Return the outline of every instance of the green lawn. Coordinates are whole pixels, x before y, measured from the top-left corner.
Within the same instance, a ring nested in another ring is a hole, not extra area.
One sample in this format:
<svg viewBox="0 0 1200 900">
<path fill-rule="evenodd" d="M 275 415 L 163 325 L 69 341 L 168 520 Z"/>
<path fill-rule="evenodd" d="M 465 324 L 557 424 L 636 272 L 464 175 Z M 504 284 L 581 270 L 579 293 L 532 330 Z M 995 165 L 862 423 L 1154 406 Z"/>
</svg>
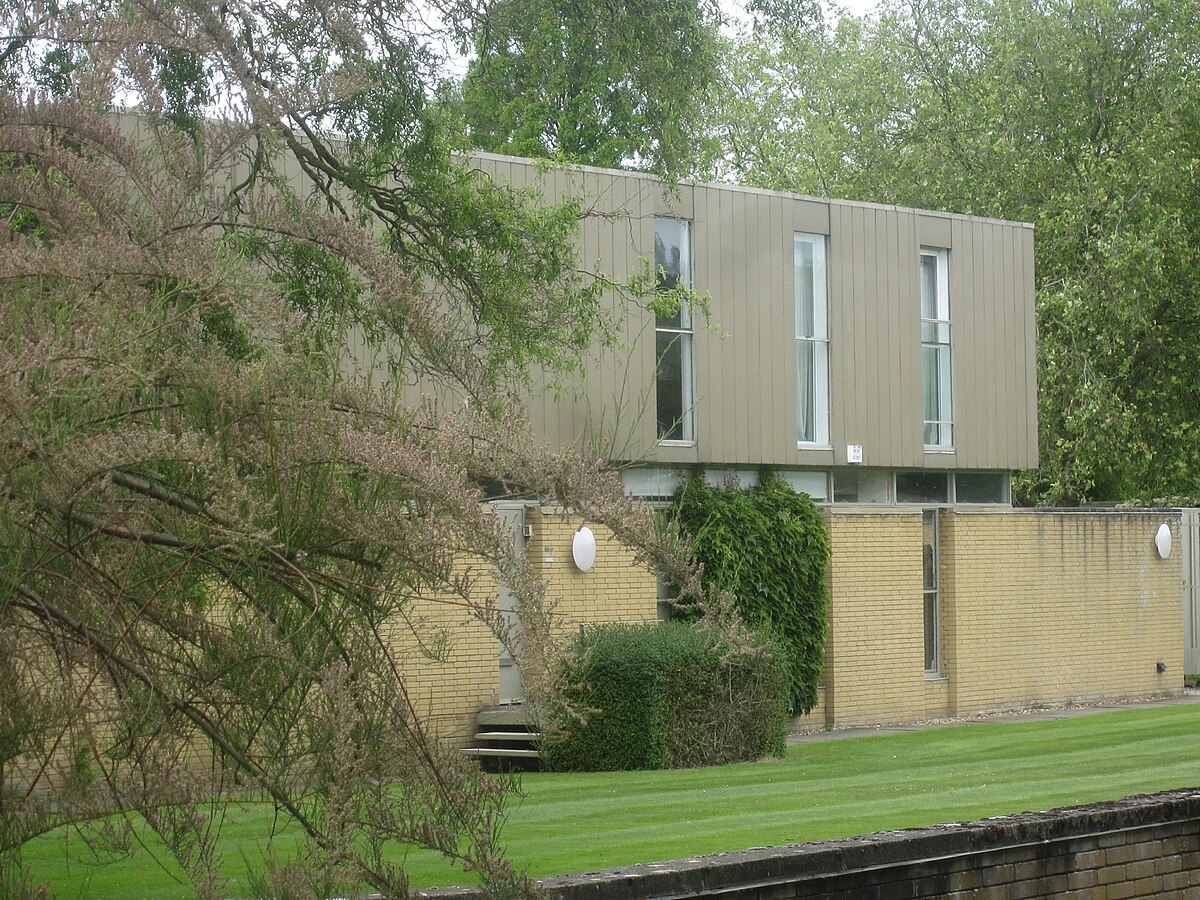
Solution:
<svg viewBox="0 0 1200 900">
<path fill-rule="evenodd" d="M 726 767 L 678 771 L 575 775 L 535 774 L 524 776 L 525 799 L 514 809 L 504 834 L 512 857 L 537 877 L 721 851 L 808 841 L 1061 806 L 1200 784 L 1200 703 L 1177 706 L 1101 713 L 1051 722 L 977 723 L 891 736 L 876 736 L 792 746 L 784 759 Z M 103 864 L 88 859 L 79 841 L 60 834 L 31 846 L 25 856 L 36 878 L 49 882 L 58 897 L 168 898 L 189 894 L 145 855 Z M 232 894 L 245 887 L 244 859 L 254 857 L 265 845 L 270 822 L 264 809 L 253 807 L 230 814 L 226 839 Z M 470 882 L 421 852 L 407 857 L 417 887 Z M 290 844 L 286 837 L 274 847 L 283 852 Z"/>
</svg>

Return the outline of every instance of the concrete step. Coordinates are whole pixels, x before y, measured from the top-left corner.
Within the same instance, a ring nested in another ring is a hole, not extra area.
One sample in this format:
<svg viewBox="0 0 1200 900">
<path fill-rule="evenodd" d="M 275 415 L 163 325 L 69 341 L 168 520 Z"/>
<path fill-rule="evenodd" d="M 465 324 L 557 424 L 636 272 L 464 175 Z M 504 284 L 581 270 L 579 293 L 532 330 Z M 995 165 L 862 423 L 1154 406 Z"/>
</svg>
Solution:
<svg viewBox="0 0 1200 900">
<path fill-rule="evenodd" d="M 512 758 L 537 759 L 541 757 L 539 751 L 534 749 L 524 749 L 476 747 L 471 747 L 460 750 L 463 754 L 476 757 Z"/>
<path fill-rule="evenodd" d="M 536 732 L 522 731 L 481 731 L 475 733 L 475 740 L 481 742 L 486 741 L 515 742 L 519 741 L 536 742 L 541 739 L 541 734 Z"/>
</svg>

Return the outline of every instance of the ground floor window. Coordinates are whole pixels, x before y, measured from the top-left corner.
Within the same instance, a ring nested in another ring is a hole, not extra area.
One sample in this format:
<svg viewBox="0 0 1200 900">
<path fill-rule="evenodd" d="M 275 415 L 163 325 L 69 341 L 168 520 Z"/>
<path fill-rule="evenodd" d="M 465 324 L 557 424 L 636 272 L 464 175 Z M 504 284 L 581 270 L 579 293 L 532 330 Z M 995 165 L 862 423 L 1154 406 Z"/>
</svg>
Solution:
<svg viewBox="0 0 1200 900">
<path fill-rule="evenodd" d="M 927 674 L 937 674 L 941 672 L 941 639 L 939 583 L 938 509 L 928 509 L 923 512 L 923 570 L 925 670 Z"/>
</svg>

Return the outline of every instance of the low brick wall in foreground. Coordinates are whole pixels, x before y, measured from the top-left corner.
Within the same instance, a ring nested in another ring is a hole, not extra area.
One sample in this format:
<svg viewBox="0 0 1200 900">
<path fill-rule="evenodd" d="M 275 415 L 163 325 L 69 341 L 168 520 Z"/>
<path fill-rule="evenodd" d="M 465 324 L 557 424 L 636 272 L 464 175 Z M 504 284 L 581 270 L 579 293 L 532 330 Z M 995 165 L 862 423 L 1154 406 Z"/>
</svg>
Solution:
<svg viewBox="0 0 1200 900">
<path fill-rule="evenodd" d="M 550 879 L 541 882 L 549 896 L 569 900 L 644 900 L 650 898 L 711 897 L 763 900 L 794 898 L 930 898 L 934 897 L 1015 898 L 1053 897 L 1064 898 L 1200 897 L 1200 789 L 1189 789 L 1083 806 L 793 846 L 750 850 Z M 468 890 L 441 890 L 428 893 L 439 898 L 466 898 L 476 893 Z"/>
</svg>

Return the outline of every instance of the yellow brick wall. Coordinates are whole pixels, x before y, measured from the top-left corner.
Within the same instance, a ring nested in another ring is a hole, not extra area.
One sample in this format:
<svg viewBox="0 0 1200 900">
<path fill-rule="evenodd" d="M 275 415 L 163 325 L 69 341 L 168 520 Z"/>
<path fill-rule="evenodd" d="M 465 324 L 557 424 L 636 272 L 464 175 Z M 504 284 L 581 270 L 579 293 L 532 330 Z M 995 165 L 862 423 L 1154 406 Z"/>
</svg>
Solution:
<svg viewBox="0 0 1200 900">
<path fill-rule="evenodd" d="M 526 547 L 528 558 L 546 585 L 547 598 L 557 603 L 556 611 L 564 627 L 573 630 L 583 623 L 656 621 L 657 599 L 656 579 L 650 571 L 635 563 L 633 551 L 621 545 L 605 526 L 585 522 L 581 517 L 565 514 L 553 507 L 543 507 L 527 512 L 526 524 L 532 526 L 533 535 Z M 581 572 L 573 563 L 572 544 L 575 533 L 585 523 L 594 532 L 597 540 L 596 562 L 588 572 Z"/>
<path fill-rule="evenodd" d="M 474 734 L 476 714 L 480 708 L 496 704 L 498 693 L 499 652 L 498 642 L 487 627 L 477 621 L 459 597 L 436 595 L 412 602 L 403 620 L 394 623 L 392 636 L 410 700 L 420 720 L 442 739 L 461 744 Z M 494 570 L 480 563 L 465 563 L 457 574 L 466 574 L 475 579 L 472 592 L 474 598 L 494 600 L 498 588 Z"/>
<path fill-rule="evenodd" d="M 931 678 L 924 673 L 921 509 L 882 510 L 833 509 L 825 513 L 831 536 L 830 621 L 822 698 L 814 712 L 793 722 L 794 729 L 903 722 L 1091 698 L 1177 693 L 1182 689 L 1183 659 L 1180 553 L 1160 561 L 1152 540 L 1159 523 L 1170 522 L 1178 546 L 1178 514 L 1132 512 L 944 511 L 940 514 L 942 674 Z M 604 527 L 590 524 L 598 539 L 597 563 L 588 573 L 579 572 L 572 560 L 570 544 L 582 520 L 548 507 L 528 509 L 525 520 L 533 532 L 525 551 L 544 580 L 565 640 L 583 623 L 656 619 L 655 579 Z M 498 700 L 498 649 L 495 639 L 460 606 L 429 601 L 413 606 L 422 633 L 444 631 L 449 643 L 444 660 L 424 659 L 412 637 L 401 640 L 409 686 L 418 713 L 443 737 L 460 742 L 471 736 L 476 712 Z M 491 597 L 497 589 L 494 577 L 479 566 L 476 592 Z M 1154 671 L 1158 661 L 1168 664 L 1165 675 Z"/>
<path fill-rule="evenodd" d="M 497 704 L 499 696 L 499 646 L 489 630 L 477 622 L 457 598 L 436 596 L 413 603 L 410 615 L 413 624 L 397 623 L 394 636 L 411 699 L 420 718 L 442 738 L 462 745 L 474 734 L 476 713 L 482 708 Z M 524 522 L 533 530 L 525 551 L 536 572 L 545 580 L 547 601 L 552 602 L 562 638 L 569 638 L 581 623 L 624 621 L 654 621 L 657 613 L 656 580 L 648 570 L 634 563 L 634 552 L 620 545 L 606 528 L 593 523 L 589 525 L 596 534 L 598 550 L 595 566 L 584 574 L 575 567 L 571 551 L 574 534 L 583 521 L 550 508 L 527 509 Z M 463 566 L 475 578 L 474 597 L 493 601 L 499 588 L 493 571 L 479 563 Z M 442 651 L 431 657 L 413 635 L 420 634 L 432 650 L 443 639 Z"/>
<path fill-rule="evenodd" d="M 922 563 L 922 515 L 920 509 L 879 511 L 833 510 L 828 515 L 831 545 L 829 634 L 826 642 L 825 707 L 828 724 L 840 726 L 914 721 L 927 717 L 923 638 Z"/>
<path fill-rule="evenodd" d="M 1161 561 L 1152 542 L 1160 523 L 1167 522 L 1179 544 L 1179 514 L 1156 512 L 1064 512 L 1029 510 L 944 510 L 939 514 L 942 670 L 937 678 L 924 673 L 921 510 L 828 510 L 831 543 L 830 628 L 826 646 L 824 707 L 827 725 L 882 724 L 1098 698 L 1128 698 L 1181 692 L 1183 671 L 1182 578 L 1181 553 Z M 1161 660 L 1168 668 L 1162 675 L 1155 670 Z M 812 715 L 795 726 L 810 727 Z"/>
<path fill-rule="evenodd" d="M 1182 579 L 1181 552 L 1160 560 L 1154 545 L 1154 534 L 1164 521 L 1171 526 L 1176 549 L 1179 545 L 1179 514 L 1152 512 L 1066 512 L 1015 510 L 1003 512 L 956 511 L 943 514 L 941 530 L 943 628 L 945 669 L 953 689 L 953 714 L 966 715 L 993 709 L 1094 698 L 1139 696 L 1181 692 L 1183 672 Z M 1155 672 L 1159 661 L 1168 665 L 1165 674 Z"/>
</svg>

